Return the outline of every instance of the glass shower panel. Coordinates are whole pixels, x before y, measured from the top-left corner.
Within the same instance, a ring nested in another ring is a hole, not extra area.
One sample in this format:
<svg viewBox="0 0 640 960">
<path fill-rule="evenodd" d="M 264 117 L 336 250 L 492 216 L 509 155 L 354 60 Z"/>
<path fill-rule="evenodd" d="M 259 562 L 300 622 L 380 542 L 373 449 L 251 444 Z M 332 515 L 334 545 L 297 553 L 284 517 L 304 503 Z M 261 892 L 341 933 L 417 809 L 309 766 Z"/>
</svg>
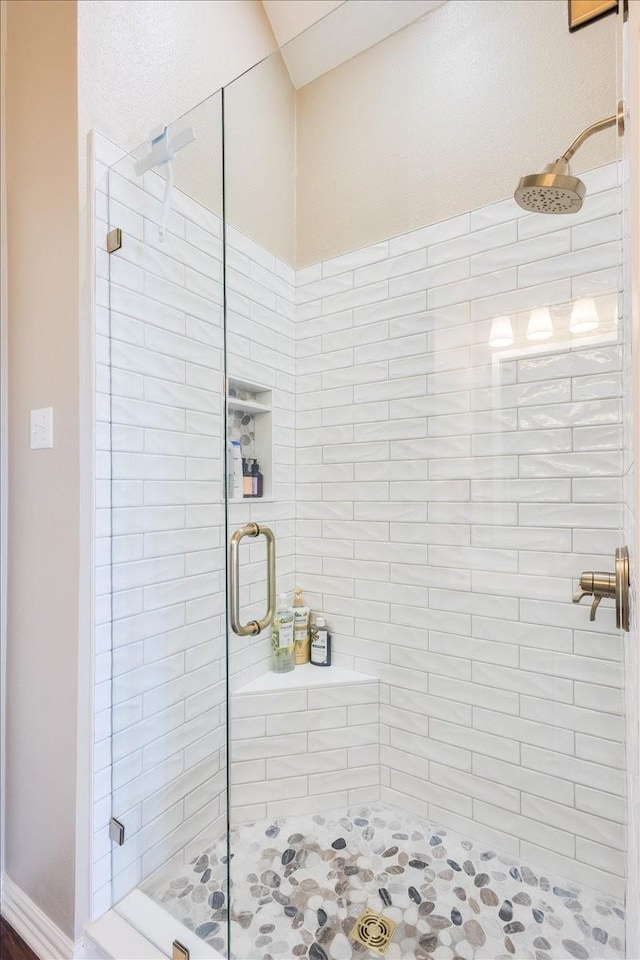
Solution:
<svg viewBox="0 0 640 960">
<path fill-rule="evenodd" d="M 226 603 L 223 393 L 222 95 L 218 93 L 171 125 L 163 136 L 111 166 L 108 181 L 109 227 L 121 229 L 121 246 L 110 255 L 109 332 L 100 341 L 104 398 L 110 426 L 111 491 L 110 524 L 112 668 L 112 816 L 124 827 L 124 844 L 112 846 L 112 891 L 117 910 L 168 955 L 175 939 L 197 956 L 226 953 L 226 684 Z"/>
</svg>

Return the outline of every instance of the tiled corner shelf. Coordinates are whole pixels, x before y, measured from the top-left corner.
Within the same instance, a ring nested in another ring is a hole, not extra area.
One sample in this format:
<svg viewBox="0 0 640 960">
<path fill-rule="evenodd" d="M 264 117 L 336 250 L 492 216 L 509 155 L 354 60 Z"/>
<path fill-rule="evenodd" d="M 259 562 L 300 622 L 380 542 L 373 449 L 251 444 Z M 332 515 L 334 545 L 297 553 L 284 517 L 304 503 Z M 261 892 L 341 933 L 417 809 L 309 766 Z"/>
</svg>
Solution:
<svg viewBox="0 0 640 960">
<path fill-rule="evenodd" d="M 234 691 L 234 695 L 265 693 L 277 691 L 300 689 L 306 689 L 314 687 L 366 683 L 377 683 L 379 678 L 336 666 L 322 667 L 317 667 L 308 663 L 296 666 L 294 670 L 287 673 L 275 673 L 271 671 L 252 681 Z"/>
</svg>

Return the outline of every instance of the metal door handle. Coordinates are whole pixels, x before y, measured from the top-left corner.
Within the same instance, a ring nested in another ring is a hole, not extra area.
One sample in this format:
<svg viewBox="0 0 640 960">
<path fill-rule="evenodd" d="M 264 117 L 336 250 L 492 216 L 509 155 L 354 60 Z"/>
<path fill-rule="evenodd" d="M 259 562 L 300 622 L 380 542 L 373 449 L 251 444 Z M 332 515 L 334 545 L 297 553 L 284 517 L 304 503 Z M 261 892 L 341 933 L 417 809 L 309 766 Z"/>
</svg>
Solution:
<svg viewBox="0 0 640 960">
<path fill-rule="evenodd" d="M 594 597 L 590 611 L 590 620 L 594 622 L 599 604 L 603 598 L 616 599 L 616 627 L 629 632 L 629 588 L 630 584 L 628 548 L 624 546 L 616 549 L 615 566 L 615 574 L 597 571 L 586 571 L 581 574 L 578 588 L 573 595 L 573 602 L 578 603 L 586 596 Z"/>
<path fill-rule="evenodd" d="M 230 541 L 230 619 L 233 632 L 240 636 L 256 635 L 271 624 L 274 618 L 276 601 L 275 586 L 275 538 L 271 529 L 253 522 L 235 530 Z M 263 534 L 267 542 L 267 564 L 268 608 L 263 618 L 251 621 L 244 625 L 240 623 L 240 589 L 239 546 L 242 539 L 247 536 L 255 538 Z"/>
</svg>

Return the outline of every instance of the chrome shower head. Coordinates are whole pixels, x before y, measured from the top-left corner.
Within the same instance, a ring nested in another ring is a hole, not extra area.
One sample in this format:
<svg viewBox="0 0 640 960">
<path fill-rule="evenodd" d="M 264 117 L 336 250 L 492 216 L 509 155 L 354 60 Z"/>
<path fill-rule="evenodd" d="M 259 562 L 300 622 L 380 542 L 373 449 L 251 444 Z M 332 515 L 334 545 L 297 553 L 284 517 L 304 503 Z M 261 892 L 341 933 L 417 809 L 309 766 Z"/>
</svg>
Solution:
<svg viewBox="0 0 640 960">
<path fill-rule="evenodd" d="M 578 212 L 582 206 L 586 191 L 584 183 L 578 178 L 572 175 L 567 161 L 562 158 L 546 166 L 540 174 L 527 175 L 521 178 L 514 195 L 516 202 L 526 211 L 547 214 L 566 214 Z"/>
</svg>

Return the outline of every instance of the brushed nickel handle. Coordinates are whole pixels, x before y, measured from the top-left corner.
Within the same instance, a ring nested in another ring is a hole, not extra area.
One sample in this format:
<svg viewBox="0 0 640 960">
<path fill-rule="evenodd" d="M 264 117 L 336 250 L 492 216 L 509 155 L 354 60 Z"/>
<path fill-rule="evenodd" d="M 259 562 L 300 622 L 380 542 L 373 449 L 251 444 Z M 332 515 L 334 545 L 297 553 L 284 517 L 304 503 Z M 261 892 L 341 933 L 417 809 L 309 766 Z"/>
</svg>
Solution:
<svg viewBox="0 0 640 960">
<path fill-rule="evenodd" d="M 240 636 L 252 636 L 258 634 L 272 623 L 274 618 L 276 601 L 275 586 L 275 538 L 271 529 L 253 522 L 235 530 L 230 541 L 230 619 L 233 632 Z M 267 565 L 268 607 L 264 616 L 259 620 L 250 621 L 244 625 L 240 623 L 240 587 L 239 546 L 244 537 L 256 537 L 264 535 L 267 542 Z"/>
<path fill-rule="evenodd" d="M 599 571 L 585 571 L 580 575 L 579 586 L 573 596 L 573 603 L 579 603 L 586 596 L 594 597 L 590 611 L 590 622 L 595 620 L 598 607 L 603 598 L 616 599 L 616 627 L 629 632 L 629 588 L 630 584 L 628 547 L 624 546 L 616 549 L 615 562 L 615 573 L 611 573 Z"/>
</svg>

